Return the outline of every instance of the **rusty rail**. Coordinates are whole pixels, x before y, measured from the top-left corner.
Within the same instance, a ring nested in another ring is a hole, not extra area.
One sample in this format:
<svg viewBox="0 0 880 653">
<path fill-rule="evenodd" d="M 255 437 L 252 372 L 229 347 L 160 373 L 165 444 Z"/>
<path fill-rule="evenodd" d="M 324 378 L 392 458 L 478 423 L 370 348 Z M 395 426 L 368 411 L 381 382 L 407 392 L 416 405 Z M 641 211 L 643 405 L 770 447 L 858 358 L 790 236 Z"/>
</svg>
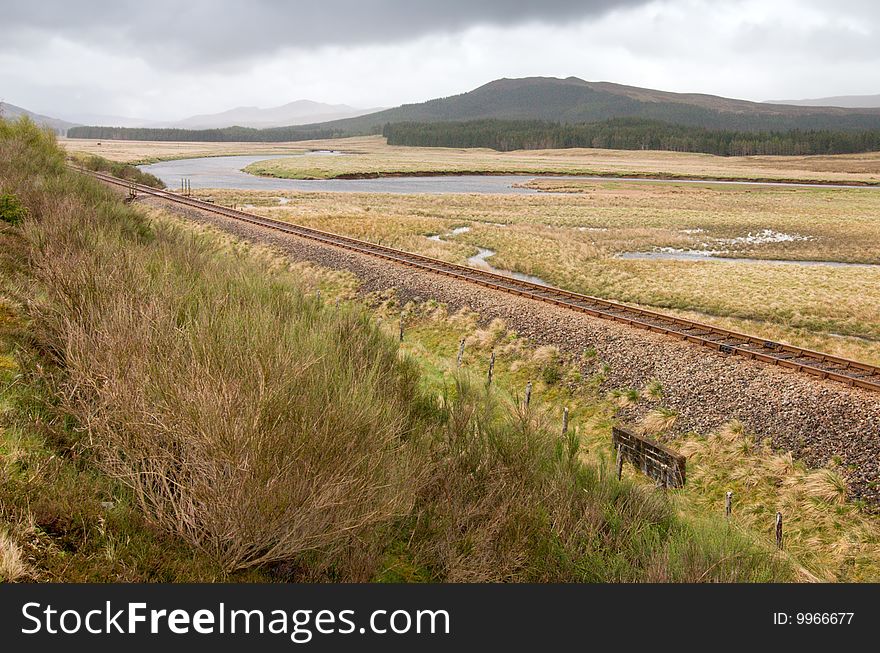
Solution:
<svg viewBox="0 0 880 653">
<path fill-rule="evenodd" d="M 177 203 L 256 225 L 377 257 L 403 265 L 462 280 L 496 290 L 555 305 L 596 317 L 610 320 L 695 343 L 723 353 L 774 364 L 818 377 L 873 391 L 880 391 L 880 367 L 696 322 L 633 306 L 517 279 L 503 275 L 456 264 L 320 230 L 268 218 L 167 191 L 125 181 L 101 172 L 87 171 L 71 166 L 100 180 Z"/>
</svg>

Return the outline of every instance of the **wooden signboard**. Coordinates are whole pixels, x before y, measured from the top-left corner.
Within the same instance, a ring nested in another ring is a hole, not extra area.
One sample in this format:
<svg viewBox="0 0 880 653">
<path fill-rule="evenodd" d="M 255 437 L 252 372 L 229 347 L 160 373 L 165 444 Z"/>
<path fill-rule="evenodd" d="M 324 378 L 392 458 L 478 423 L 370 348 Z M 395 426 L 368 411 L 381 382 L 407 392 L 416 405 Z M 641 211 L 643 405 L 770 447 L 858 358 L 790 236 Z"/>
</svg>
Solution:
<svg viewBox="0 0 880 653">
<path fill-rule="evenodd" d="M 686 480 L 686 457 L 679 453 L 645 436 L 640 435 L 629 429 L 619 426 L 614 426 L 612 430 L 612 442 L 614 449 L 623 460 L 627 460 L 644 473 L 665 487 L 683 487 Z"/>
</svg>

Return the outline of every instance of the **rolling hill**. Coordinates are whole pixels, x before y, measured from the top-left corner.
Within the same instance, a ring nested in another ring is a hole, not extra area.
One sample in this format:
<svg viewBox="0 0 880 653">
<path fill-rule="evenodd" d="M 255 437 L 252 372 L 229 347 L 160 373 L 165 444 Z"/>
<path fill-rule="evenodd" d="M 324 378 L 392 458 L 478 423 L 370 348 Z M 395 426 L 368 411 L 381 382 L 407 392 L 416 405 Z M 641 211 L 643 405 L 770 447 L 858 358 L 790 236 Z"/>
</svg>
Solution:
<svg viewBox="0 0 880 653">
<path fill-rule="evenodd" d="M 0 102 L 0 116 L 9 119 L 15 119 L 23 115 L 29 117 L 37 124 L 41 126 L 48 127 L 60 135 L 64 136 L 69 128 L 76 126 L 77 124 L 35 113 L 23 108 L 4 102 Z"/>
<path fill-rule="evenodd" d="M 257 128 L 264 128 L 324 122 L 355 117 L 378 111 L 378 109 L 358 109 L 344 104 L 329 104 L 307 100 L 299 100 L 279 106 L 269 108 L 249 107 L 239 107 L 218 113 L 198 115 L 157 126 L 191 129 L 204 129 L 237 126 Z"/>
<path fill-rule="evenodd" d="M 70 130 L 69 136 L 83 138 L 204 141 L 241 141 L 274 142 L 320 139 L 382 133 L 386 125 L 405 123 L 461 123 L 537 121 L 565 126 L 606 123 L 602 128 L 618 132 L 621 125 L 632 131 L 634 124 L 641 132 L 639 142 L 656 142 L 660 136 L 666 143 L 669 129 L 711 130 L 712 145 L 696 144 L 692 134 L 686 135 L 688 144 L 669 143 L 659 147 L 692 151 L 729 152 L 728 144 L 721 148 L 716 141 L 752 141 L 754 132 L 789 132 L 790 146 L 762 147 L 768 152 L 791 151 L 851 152 L 874 148 L 876 134 L 880 132 L 880 108 L 853 108 L 801 106 L 754 102 L 696 93 L 675 93 L 604 82 L 588 82 L 578 78 L 531 77 L 518 79 L 499 79 L 466 93 L 342 119 L 258 129 L 242 126 L 207 129 L 186 129 L 178 128 L 142 129 L 79 127 Z M 813 143 L 806 149 L 797 143 L 799 135 L 791 130 L 812 130 L 834 133 L 822 135 L 820 144 Z M 470 125 L 484 131 L 498 127 L 509 132 L 513 125 Z M 472 146 L 494 146 L 482 144 L 487 138 L 477 138 Z M 699 133 L 695 139 L 703 143 L 708 135 Z M 758 140 L 773 141 L 774 135 L 768 134 Z M 762 151 L 749 145 L 746 151 Z M 856 133 L 870 136 L 866 141 Z M 608 142 L 620 142 L 616 136 Z"/>
<path fill-rule="evenodd" d="M 634 118 L 662 121 L 679 125 L 717 129 L 746 130 L 831 129 L 880 129 L 880 108 L 851 108 L 781 105 L 747 101 L 694 93 L 675 93 L 604 82 L 588 82 L 578 78 L 531 77 L 518 79 L 499 79 L 466 93 L 416 104 L 409 104 L 359 117 L 323 123 L 312 127 L 330 128 L 354 134 L 374 131 L 384 123 L 462 121 L 489 119 L 518 120 L 540 120 L 567 123 L 594 122 L 618 118 Z"/>
<path fill-rule="evenodd" d="M 372 109 L 361 109 L 342 104 L 330 104 L 306 100 L 297 100 L 280 106 L 265 108 L 253 106 L 243 106 L 215 113 L 194 115 L 178 120 L 161 120 L 104 114 L 70 114 L 66 117 L 79 125 L 98 125 L 110 127 L 201 130 L 204 129 L 222 129 L 236 126 L 257 129 L 325 122 L 360 116 L 381 110 L 376 108 Z"/>
</svg>

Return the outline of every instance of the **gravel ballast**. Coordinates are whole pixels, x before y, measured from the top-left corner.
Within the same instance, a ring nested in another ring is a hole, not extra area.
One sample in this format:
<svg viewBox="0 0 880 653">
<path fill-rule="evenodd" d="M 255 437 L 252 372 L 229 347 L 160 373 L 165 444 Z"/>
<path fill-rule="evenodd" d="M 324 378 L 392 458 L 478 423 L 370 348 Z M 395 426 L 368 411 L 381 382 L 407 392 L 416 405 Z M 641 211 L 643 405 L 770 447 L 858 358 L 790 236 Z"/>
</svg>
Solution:
<svg viewBox="0 0 880 653">
<path fill-rule="evenodd" d="M 509 327 L 538 344 L 554 345 L 567 355 L 578 356 L 586 348 L 594 348 L 598 359 L 610 366 L 606 383 L 607 387 L 642 388 L 654 378 L 662 384 L 665 405 L 679 413 L 676 430 L 707 433 L 735 417 L 760 438 L 769 438 L 775 448 L 787 450 L 813 468 L 824 465 L 835 456 L 842 461 L 849 483 L 851 497 L 862 499 L 876 509 L 880 504 L 880 401 L 878 394 L 763 363 L 727 355 L 675 339 L 558 307 L 421 271 L 369 256 L 154 198 L 140 200 L 220 228 L 243 239 L 273 245 L 295 260 L 307 260 L 331 268 L 349 270 L 360 279 L 362 293 L 395 288 L 400 299 L 434 299 L 448 305 L 450 312 L 467 307 L 480 314 L 482 320 L 503 319 Z"/>
</svg>

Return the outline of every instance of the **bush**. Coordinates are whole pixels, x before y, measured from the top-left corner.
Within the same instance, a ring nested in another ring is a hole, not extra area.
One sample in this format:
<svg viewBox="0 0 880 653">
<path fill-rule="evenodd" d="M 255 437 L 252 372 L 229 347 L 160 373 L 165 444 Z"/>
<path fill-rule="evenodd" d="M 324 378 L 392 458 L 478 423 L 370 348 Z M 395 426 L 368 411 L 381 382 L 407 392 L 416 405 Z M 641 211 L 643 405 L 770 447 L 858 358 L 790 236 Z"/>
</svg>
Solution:
<svg viewBox="0 0 880 653">
<path fill-rule="evenodd" d="M 164 189 L 165 185 L 159 178 L 149 173 L 144 172 L 135 166 L 118 162 L 112 161 L 96 155 L 91 155 L 80 159 L 80 163 L 87 169 L 95 171 L 106 172 L 120 179 L 131 181 L 155 188 Z"/>
<path fill-rule="evenodd" d="M 4 193 L 0 195 L 0 220 L 16 226 L 20 224 L 27 216 L 27 210 L 13 194 Z"/>
</svg>

